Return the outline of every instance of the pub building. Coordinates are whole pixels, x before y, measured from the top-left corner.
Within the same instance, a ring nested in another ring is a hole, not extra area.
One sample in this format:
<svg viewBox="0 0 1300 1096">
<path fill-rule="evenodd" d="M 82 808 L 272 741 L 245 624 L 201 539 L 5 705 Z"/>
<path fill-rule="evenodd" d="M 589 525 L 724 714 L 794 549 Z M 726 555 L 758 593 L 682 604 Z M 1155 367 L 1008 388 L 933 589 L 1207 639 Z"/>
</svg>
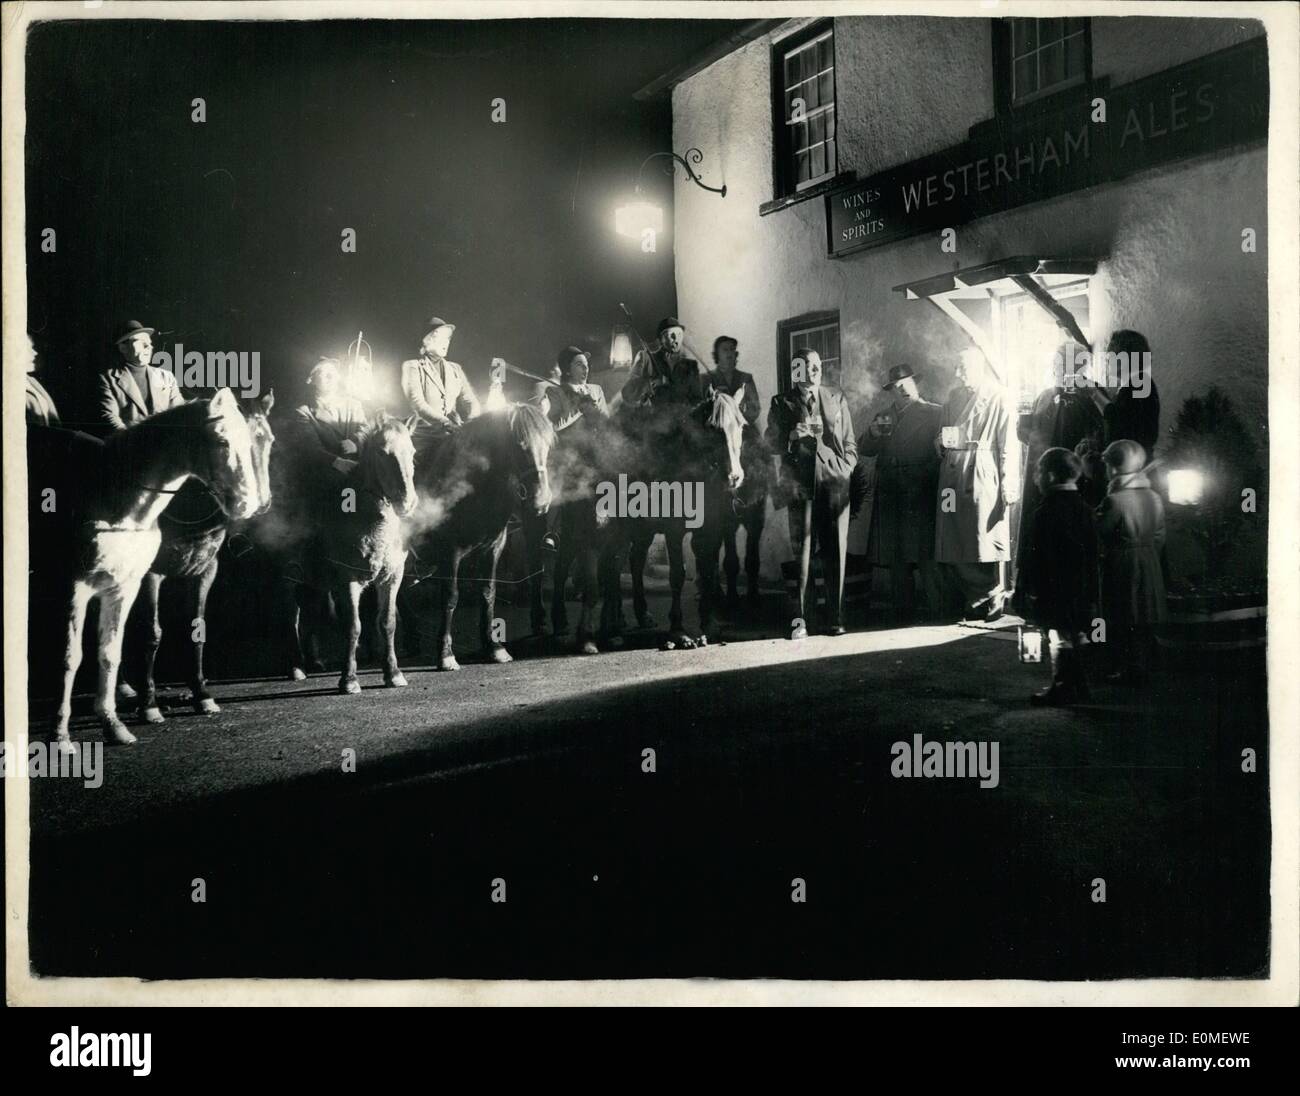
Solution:
<svg viewBox="0 0 1300 1096">
<path fill-rule="evenodd" d="M 908 16 L 771 20 L 744 24 L 725 40 L 640 90 L 639 98 L 671 93 L 674 149 L 700 148 L 707 182 L 726 184 L 725 198 L 704 192 L 678 172 L 674 197 L 674 250 L 679 314 L 701 346 L 722 332 L 739 338 L 743 367 L 755 375 L 763 407 L 789 386 L 792 351 L 805 345 L 820 351 L 828 381 L 845 390 L 859 437 L 889 400 L 879 387 L 890 365 L 909 363 L 919 375 L 922 398 L 943 402 L 958 353 L 973 342 L 984 349 L 1011 400 L 1024 410 L 1045 387 L 1052 351 L 1070 335 L 1100 352 L 1113 331 L 1130 328 L 1147 336 L 1161 408 L 1159 457 L 1183 403 L 1217 385 L 1227 392 L 1267 468 L 1267 43 L 1262 25 L 1243 19 L 1126 17 L 986 19 Z M 1247 581 L 1263 582 L 1266 568 L 1265 522 L 1245 524 L 1235 537 L 1234 565 Z M 764 576 L 774 579 L 790 556 L 784 521 L 768 520 L 762 550 Z M 1196 566 L 1194 545 L 1170 544 L 1170 574 Z M 869 518 L 865 512 L 852 523 L 849 553 L 865 554 Z"/>
</svg>

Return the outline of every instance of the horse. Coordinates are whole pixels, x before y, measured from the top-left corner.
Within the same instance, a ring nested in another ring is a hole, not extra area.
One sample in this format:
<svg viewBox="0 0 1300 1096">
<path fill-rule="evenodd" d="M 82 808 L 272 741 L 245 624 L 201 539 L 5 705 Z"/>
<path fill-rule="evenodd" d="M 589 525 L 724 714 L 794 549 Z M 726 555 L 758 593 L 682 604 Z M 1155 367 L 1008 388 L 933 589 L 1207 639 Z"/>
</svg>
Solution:
<svg viewBox="0 0 1300 1096">
<path fill-rule="evenodd" d="M 74 681 L 82 656 L 82 632 L 90 601 L 99 599 L 98 653 L 99 675 L 95 707 L 107 741 L 127 745 L 138 741 L 116 715 L 116 685 L 125 622 L 144 576 L 157 556 L 161 541 L 158 517 L 192 476 L 208 484 L 223 511 L 235 519 L 248 519 L 261 505 L 249 429 L 232 392 L 223 388 L 211 399 L 186 403 L 154 415 L 102 441 L 69 431 L 48 431 L 28 436 L 68 473 L 76 469 L 81 481 L 62 487 L 70 503 L 62 510 L 60 527 L 67 550 L 60 555 L 64 577 L 70 584 L 64 641 L 62 689 L 53 727 L 59 753 L 75 753 L 69 730 Z"/>
<path fill-rule="evenodd" d="M 552 425 L 538 406 L 522 403 L 476 417 L 457 429 L 419 467 L 417 483 L 421 496 L 420 507 L 412 521 L 414 554 L 441 583 L 438 670 L 459 671 L 451 633 L 453 617 L 459 601 L 458 582 L 461 565 L 470 554 L 481 554 L 480 637 L 485 654 L 496 664 L 513 661 L 502 639 L 494 630 L 496 568 L 506 541 L 509 522 L 519 505 L 530 507 L 538 515 L 546 514 L 552 499 L 547 462 L 556 437 Z"/>
<path fill-rule="evenodd" d="M 221 709 L 207 690 L 203 659 L 206 637 L 206 602 L 219 568 L 219 553 L 231 524 L 230 517 L 215 500 L 211 489 L 194 479 L 186 483 L 160 517 L 161 542 L 157 555 L 141 585 L 139 594 L 147 629 L 143 663 L 143 695 L 140 700 L 140 716 L 145 723 L 160 724 L 165 721 L 157 702 L 154 665 L 163 634 L 159 614 L 161 585 L 166 578 L 184 579 L 191 624 L 192 661 L 191 698 L 196 712 L 214 715 Z M 274 403 L 274 392 L 269 392 L 259 400 L 247 402 L 244 409 L 252 444 L 253 466 L 261 501 L 254 518 L 271 506 L 270 459 L 274 436 L 268 418 Z M 119 696 L 129 698 L 136 694 L 124 680 L 119 686 Z"/>
<path fill-rule="evenodd" d="M 677 646 L 688 649 L 707 642 L 707 633 L 712 621 L 712 606 L 722 528 L 721 507 L 730 505 L 730 494 L 743 484 L 744 472 L 741 460 L 744 419 L 735 397 L 714 389 L 701 402 L 685 408 L 674 403 L 622 407 L 619 417 L 622 426 L 632 440 L 636 467 L 628 477 L 649 489 L 652 484 L 680 485 L 683 494 L 697 483 L 703 493 L 700 522 L 693 534 L 693 549 L 698 566 L 697 582 L 700 592 L 701 633 L 694 639 L 685 632 L 681 598 L 685 578 L 683 542 L 688 528 L 686 513 L 662 513 L 657 516 L 624 516 L 620 524 L 628 545 L 635 615 L 640 627 L 653 627 L 654 621 L 648 612 L 644 589 L 644 570 L 649 548 L 657 532 L 664 534 L 668 553 L 671 597 L 669 639 Z M 606 622 L 617 630 L 622 614 L 609 614 Z"/>
</svg>

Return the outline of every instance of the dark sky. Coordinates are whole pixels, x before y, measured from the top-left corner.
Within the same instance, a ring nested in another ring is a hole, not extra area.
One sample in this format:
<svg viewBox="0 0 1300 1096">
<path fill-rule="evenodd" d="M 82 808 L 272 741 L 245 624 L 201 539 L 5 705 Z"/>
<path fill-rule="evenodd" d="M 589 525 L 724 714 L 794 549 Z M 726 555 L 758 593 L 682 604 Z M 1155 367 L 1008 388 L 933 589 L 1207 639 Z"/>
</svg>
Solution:
<svg viewBox="0 0 1300 1096">
<path fill-rule="evenodd" d="M 389 369 L 413 354 L 426 318 L 435 312 L 459 325 L 452 351 L 478 385 L 493 354 L 538 371 L 567 343 L 578 342 L 605 356 L 619 300 L 627 302 L 647 338 L 660 316 L 675 309 L 670 241 L 652 256 L 612 232 L 613 207 L 630 191 L 643 155 L 670 148 L 669 102 L 637 103 L 631 92 L 729 29 L 722 21 L 529 20 L 467 22 L 191 23 L 146 21 L 44 24 L 30 33 L 27 63 L 27 178 L 29 322 L 55 397 L 69 403 L 112 354 L 107 334 L 130 317 L 168 332 L 154 344 L 204 350 L 260 350 L 264 378 L 296 401 L 302 372 L 322 353 L 341 354 L 360 328 L 373 345 L 375 362 Z M 671 183 L 651 166 L 645 177 L 670 209 Z M 57 253 L 40 252 L 40 231 L 57 229 Z M 491 100 L 506 99 L 507 123 L 491 123 Z M 340 251 L 345 226 L 357 231 L 357 254 Z M 193 98 L 206 99 L 207 123 L 191 122 Z"/>
</svg>

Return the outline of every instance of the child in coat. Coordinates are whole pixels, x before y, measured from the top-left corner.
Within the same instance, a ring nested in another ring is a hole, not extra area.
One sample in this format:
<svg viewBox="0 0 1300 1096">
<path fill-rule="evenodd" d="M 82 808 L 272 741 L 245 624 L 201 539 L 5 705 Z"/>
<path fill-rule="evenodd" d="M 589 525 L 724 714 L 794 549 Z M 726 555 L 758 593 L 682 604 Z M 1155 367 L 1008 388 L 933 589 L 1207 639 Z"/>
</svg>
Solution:
<svg viewBox="0 0 1300 1096">
<path fill-rule="evenodd" d="M 1112 442 L 1101 455 L 1110 478 L 1107 495 L 1098 510 L 1098 526 L 1102 547 L 1102 602 L 1108 642 L 1117 668 L 1107 679 L 1120 684 L 1141 684 L 1147 676 L 1153 644 L 1153 627 L 1166 618 L 1166 596 L 1160 557 L 1165 538 L 1163 503 L 1145 474 L 1146 452 L 1140 444 L 1130 439 Z"/>
<path fill-rule="evenodd" d="M 1080 649 L 1096 615 L 1098 592 L 1098 545 L 1092 509 L 1079 491 L 1079 480 L 1084 468 L 1081 458 L 1066 448 L 1052 447 L 1043 452 L 1036 466 L 1035 480 L 1042 499 L 1028 520 L 1017 585 L 1025 595 L 1026 615 L 1046 633 L 1053 675 L 1051 685 L 1030 697 L 1031 704 L 1061 706 L 1089 700 L 1089 692 Z"/>
</svg>

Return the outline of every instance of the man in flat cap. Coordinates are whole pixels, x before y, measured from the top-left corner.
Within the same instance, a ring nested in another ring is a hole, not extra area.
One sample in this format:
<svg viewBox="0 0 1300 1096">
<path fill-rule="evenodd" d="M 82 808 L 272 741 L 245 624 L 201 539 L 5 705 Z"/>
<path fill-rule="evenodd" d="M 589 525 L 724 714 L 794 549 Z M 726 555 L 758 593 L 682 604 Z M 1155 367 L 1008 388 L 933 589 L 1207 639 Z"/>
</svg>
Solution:
<svg viewBox="0 0 1300 1096">
<path fill-rule="evenodd" d="M 920 398 L 914 370 L 906 364 L 890 367 L 884 389 L 892 397 L 892 408 L 876 415 L 858 446 L 862 456 L 875 456 L 877 476 L 872 512 L 868 554 L 870 564 L 890 568 L 893 610 L 900 620 L 911 618 L 915 609 L 914 571 L 919 571 L 930 614 L 941 610 L 937 568 L 934 562 L 935 514 L 939 461 L 933 442 L 940 429 L 943 407 Z"/>
<path fill-rule="evenodd" d="M 157 331 L 132 319 L 116 331 L 113 342 L 122 362 L 109 366 L 98 377 L 98 416 L 100 423 L 108 432 L 121 430 L 150 416 L 185 402 L 175 378 L 171 372 L 151 365 L 153 349 L 152 336 Z"/>
<path fill-rule="evenodd" d="M 686 354 L 684 325 L 677 318 L 669 316 L 660 321 L 657 330 L 659 348 L 648 355 L 642 354 L 622 392 L 622 402 L 634 405 L 649 402 L 660 404 L 666 403 L 695 404 L 705 397 L 703 372 L 699 363 Z"/>
<path fill-rule="evenodd" d="M 401 386 L 410 410 L 419 420 L 413 439 L 418 452 L 428 452 L 458 427 L 481 413 L 480 404 L 461 366 L 446 358 L 455 326 L 436 316 L 428 321 L 428 330 L 421 342 L 420 357 L 403 362 L 401 372 Z"/>
</svg>

